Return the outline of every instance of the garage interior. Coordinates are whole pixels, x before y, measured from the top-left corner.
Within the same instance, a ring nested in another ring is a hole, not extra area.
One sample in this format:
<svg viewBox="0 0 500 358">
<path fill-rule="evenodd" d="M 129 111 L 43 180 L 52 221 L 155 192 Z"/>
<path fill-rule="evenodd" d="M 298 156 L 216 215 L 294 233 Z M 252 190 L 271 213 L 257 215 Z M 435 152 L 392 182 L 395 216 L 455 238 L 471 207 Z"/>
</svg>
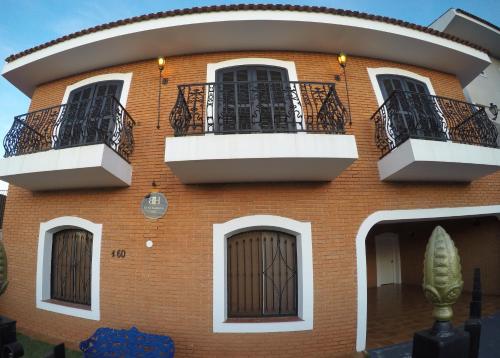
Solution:
<svg viewBox="0 0 500 358">
<path fill-rule="evenodd" d="M 480 268 L 483 299 L 482 304 L 482 313 L 484 317 L 500 311 L 500 222 L 495 216 L 480 217 L 449 220 L 437 220 L 390 223 L 382 223 L 374 226 L 367 236 L 366 246 L 368 300 L 367 348 L 371 349 L 400 343 L 412 340 L 415 332 L 424 329 L 430 328 L 433 322 L 432 313 L 432 305 L 425 299 L 422 289 L 424 255 L 428 239 L 436 226 L 441 225 L 448 233 L 454 241 L 461 259 L 464 287 L 462 295 L 453 308 L 454 312 L 453 325 L 462 325 L 468 316 L 473 280 L 474 267 Z"/>
</svg>

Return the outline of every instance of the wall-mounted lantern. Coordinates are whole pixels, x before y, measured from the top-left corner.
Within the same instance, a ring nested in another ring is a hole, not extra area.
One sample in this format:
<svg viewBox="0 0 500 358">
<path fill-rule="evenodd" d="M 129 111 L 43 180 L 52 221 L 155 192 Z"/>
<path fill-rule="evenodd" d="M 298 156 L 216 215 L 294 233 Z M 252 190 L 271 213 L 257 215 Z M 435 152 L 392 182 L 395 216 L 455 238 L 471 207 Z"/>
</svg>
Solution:
<svg viewBox="0 0 500 358">
<path fill-rule="evenodd" d="M 164 57 L 158 57 L 159 80 L 158 97 L 157 121 L 157 129 L 160 129 L 160 117 L 161 97 L 161 87 L 162 85 L 166 85 L 168 82 L 168 78 L 163 78 L 162 74 L 165 67 L 166 62 Z"/>
<path fill-rule="evenodd" d="M 347 57 L 345 53 L 341 51 L 338 55 L 338 61 L 341 67 L 344 68 L 346 67 Z"/>
<path fill-rule="evenodd" d="M 343 70 L 344 76 L 345 85 L 346 89 L 346 93 L 348 102 L 349 124 L 350 126 L 352 123 L 351 110 L 350 105 L 350 101 L 348 87 L 346 72 L 347 56 L 343 51 L 340 51 L 340 52 L 337 57 L 339 65 L 340 65 Z"/>
</svg>

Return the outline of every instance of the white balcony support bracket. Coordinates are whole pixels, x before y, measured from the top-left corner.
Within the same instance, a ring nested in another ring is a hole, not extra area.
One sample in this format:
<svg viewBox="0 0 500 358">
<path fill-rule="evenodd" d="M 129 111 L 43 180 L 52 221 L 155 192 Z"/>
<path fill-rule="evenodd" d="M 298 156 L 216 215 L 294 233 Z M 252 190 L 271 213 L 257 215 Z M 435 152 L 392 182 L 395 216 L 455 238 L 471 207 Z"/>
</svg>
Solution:
<svg viewBox="0 0 500 358">
<path fill-rule="evenodd" d="M 96 144 L 41 152 L 5 158 L 0 159 L 0 179 L 15 185 L 34 191 L 89 188 L 118 187 L 130 186 L 132 177 L 132 169 L 131 165 L 105 144 Z"/>
<path fill-rule="evenodd" d="M 290 133 L 271 133 L 267 134 L 244 134 L 193 136 L 166 138 L 165 162 L 180 179 L 184 184 L 205 183 L 252 182 L 297 181 L 330 181 L 339 175 L 358 158 L 358 154 L 354 135 L 306 134 L 301 135 Z"/>
<path fill-rule="evenodd" d="M 452 182 L 469 182 L 493 173 L 500 169 L 500 149 L 456 143 L 416 139 L 409 139 L 381 159 L 378 164 L 380 179 L 386 181 L 422 181 L 437 182 L 441 181 Z"/>
</svg>

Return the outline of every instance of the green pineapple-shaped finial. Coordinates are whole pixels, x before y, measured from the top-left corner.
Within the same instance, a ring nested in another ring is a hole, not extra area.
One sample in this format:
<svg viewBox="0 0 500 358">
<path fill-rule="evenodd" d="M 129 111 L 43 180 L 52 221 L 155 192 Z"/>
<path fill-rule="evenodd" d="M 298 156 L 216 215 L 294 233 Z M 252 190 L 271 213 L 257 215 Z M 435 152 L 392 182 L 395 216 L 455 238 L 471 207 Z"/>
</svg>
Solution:
<svg viewBox="0 0 500 358">
<path fill-rule="evenodd" d="M 4 293 L 7 288 L 8 284 L 7 273 L 7 258 L 5 249 L 3 243 L 4 242 L 0 240 L 0 296 Z"/>
<path fill-rule="evenodd" d="M 426 248 L 424 267 L 423 289 L 426 297 L 434 306 L 433 315 L 438 321 L 449 321 L 453 316 L 452 306 L 458 299 L 461 293 L 463 286 L 460 259 L 458 252 L 451 238 L 441 226 L 437 226 L 433 231 Z"/>
</svg>

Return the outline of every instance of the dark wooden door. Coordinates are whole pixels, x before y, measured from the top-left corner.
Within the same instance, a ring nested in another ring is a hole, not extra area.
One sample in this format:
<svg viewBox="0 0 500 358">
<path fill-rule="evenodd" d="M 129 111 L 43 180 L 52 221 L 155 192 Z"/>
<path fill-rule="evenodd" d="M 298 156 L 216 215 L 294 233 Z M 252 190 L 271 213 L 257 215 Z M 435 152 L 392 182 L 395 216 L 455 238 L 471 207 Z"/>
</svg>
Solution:
<svg viewBox="0 0 500 358">
<path fill-rule="evenodd" d="M 387 109 L 392 123 L 391 129 L 393 130 L 397 145 L 401 142 L 411 137 L 417 138 L 439 140 L 446 140 L 446 136 L 443 128 L 443 122 L 436 108 L 437 104 L 431 97 L 427 87 L 424 83 L 413 79 L 401 76 L 385 75 L 377 77 L 385 101 L 389 98 L 394 91 L 403 91 L 392 99 L 387 105 Z"/>
<path fill-rule="evenodd" d="M 286 70 L 278 67 L 264 66 L 240 66 L 218 70 L 216 74 L 217 118 L 215 125 L 215 131 L 221 133 L 270 132 L 281 132 L 296 131 L 296 126 L 290 93 L 288 75 Z"/>
<path fill-rule="evenodd" d="M 91 305 L 91 271 L 93 234 L 87 231 L 76 229 L 68 229 L 54 233 L 52 241 L 51 282 L 51 299 L 54 299 L 78 304 Z"/>
<path fill-rule="evenodd" d="M 124 81 L 103 81 L 84 86 L 74 90 L 70 93 L 63 118 L 58 133 L 57 148 L 66 147 L 96 143 L 101 143 L 112 135 L 115 127 L 114 114 L 113 110 L 114 106 L 113 97 L 119 99 Z"/>
</svg>

